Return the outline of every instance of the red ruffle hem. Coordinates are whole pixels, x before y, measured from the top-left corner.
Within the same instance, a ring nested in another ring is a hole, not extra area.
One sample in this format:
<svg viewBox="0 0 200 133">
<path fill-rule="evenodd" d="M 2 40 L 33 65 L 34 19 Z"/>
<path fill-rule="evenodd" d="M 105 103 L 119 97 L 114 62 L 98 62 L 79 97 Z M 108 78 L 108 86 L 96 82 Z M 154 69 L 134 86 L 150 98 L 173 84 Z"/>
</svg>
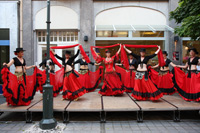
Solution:
<svg viewBox="0 0 200 133">
<path fill-rule="evenodd" d="M 174 87 L 173 79 L 171 78 L 173 78 L 173 74 L 169 73 L 171 72 L 166 72 L 165 74 L 161 75 L 156 71 L 154 69 L 150 69 L 149 75 L 150 73 L 150 78 L 151 80 L 158 89 L 159 90 L 165 95 L 171 95 L 175 93 L 176 91 Z"/>
<path fill-rule="evenodd" d="M 177 90 L 179 94 L 184 100 L 189 101 L 200 101 L 200 73 L 196 74 L 196 72 L 192 72 L 191 70 L 191 77 L 188 77 L 188 74 L 186 74 L 179 68 L 175 67 L 174 70 L 174 75 L 173 79 L 175 87 Z"/>
<path fill-rule="evenodd" d="M 19 78 L 17 78 L 17 76 L 11 73 L 8 69 L 9 68 L 4 67 L 1 72 L 2 76 L 3 84 L 3 94 L 7 101 L 8 105 L 17 106 L 28 106 L 31 102 L 31 101 L 34 97 L 37 87 L 36 77 L 37 71 L 39 69 L 35 68 L 33 75 L 29 76 L 24 76 L 26 77 L 25 81 L 23 76 Z"/>
<path fill-rule="evenodd" d="M 155 86 L 150 79 L 146 80 L 145 81 L 145 77 L 143 75 L 142 79 L 135 79 L 135 83 L 134 90 L 133 89 L 132 97 L 133 97 L 138 100 L 148 100 L 148 99 L 153 101 L 157 100 L 163 96 L 163 95 Z"/>
<path fill-rule="evenodd" d="M 91 92 L 95 91 L 97 87 L 98 87 L 101 82 L 103 75 L 103 68 L 101 65 L 98 70 L 95 72 L 88 71 L 86 74 L 77 74 L 79 75 L 78 79 L 82 87 L 85 88 L 87 93 L 90 92 Z"/>
<path fill-rule="evenodd" d="M 120 73 L 113 72 L 111 73 L 112 72 L 104 74 L 104 78 L 103 85 L 99 92 L 99 94 L 106 96 L 118 95 L 122 95 L 124 91 L 124 88 L 121 80 L 120 79 Z"/>
<path fill-rule="evenodd" d="M 81 85 L 75 73 L 76 72 L 71 72 L 69 75 L 64 77 L 63 88 L 63 98 L 66 99 L 73 100 L 85 94 L 86 92 L 86 91 Z"/>
</svg>

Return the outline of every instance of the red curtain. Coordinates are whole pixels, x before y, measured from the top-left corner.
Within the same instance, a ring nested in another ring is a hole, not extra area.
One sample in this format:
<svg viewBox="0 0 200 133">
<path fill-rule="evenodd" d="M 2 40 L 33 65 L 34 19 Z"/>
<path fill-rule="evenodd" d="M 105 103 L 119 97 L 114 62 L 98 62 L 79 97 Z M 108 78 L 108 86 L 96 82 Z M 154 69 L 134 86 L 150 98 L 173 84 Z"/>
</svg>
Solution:
<svg viewBox="0 0 200 133">
<path fill-rule="evenodd" d="M 125 51 L 124 47 L 122 47 L 121 52 L 121 61 L 125 67 L 127 70 L 129 66 L 128 61 L 127 55 Z M 150 48 L 159 47 L 156 45 L 135 45 L 123 44 L 127 47 L 136 48 Z M 158 55 L 158 59 L 159 63 L 160 66 L 164 66 L 165 64 L 164 58 L 162 52 L 162 50 L 160 50 L 157 55 Z"/>
</svg>

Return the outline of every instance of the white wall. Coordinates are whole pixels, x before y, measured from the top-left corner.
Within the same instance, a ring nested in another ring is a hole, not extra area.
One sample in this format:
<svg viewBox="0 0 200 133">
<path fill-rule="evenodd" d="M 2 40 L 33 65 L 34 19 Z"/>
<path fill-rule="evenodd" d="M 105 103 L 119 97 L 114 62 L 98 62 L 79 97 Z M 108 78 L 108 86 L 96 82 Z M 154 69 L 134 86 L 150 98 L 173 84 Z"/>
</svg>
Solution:
<svg viewBox="0 0 200 133">
<path fill-rule="evenodd" d="M 10 60 L 15 56 L 13 50 L 14 52 L 16 48 L 18 43 L 18 26 L 17 9 L 17 2 L 0 2 L 0 28 L 9 28 L 10 30 Z M 11 72 L 14 72 L 14 65 L 12 65 L 10 69 Z"/>
<path fill-rule="evenodd" d="M 62 6 L 51 6 L 51 29 L 78 29 L 78 16 L 76 12 L 69 8 Z M 35 29 L 46 29 L 47 10 L 47 8 L 43 8 L 36 14 L 35 19 Z"/>
<path fill-rule="evenodd" d="M 95 25 L 149 25 L 165 25 L 167 22 L 166 18 L 161 12 L 154 10 L 146 8 L 140 7 L 117 7 L 119 8 L 115 8 L 109 9 L 99 13 L 96 17 L 95 21 Z"/>
<path fill-rule="evenodd" d="M 146 1 L 98 1 L 94 2 L 94 17 L 98 16 L 98 14 L 107 10 L 123 7 L 138 7 L 151 9 L 157 11 L 158 11 L 163 14 L 166 18 L 166 23 L 168 26 L 169 20 L 168 22 L 169 14 L 169 6 L 168 8 L 169 4 L 168 1 L 162 1 L 164 2 L 160 1 L 159 2 L 157 1 L 148 1 L 150 2 Z M 143 15 L 139 13 L 138 13 L 138 15 Z M 124 15 L 126 15 L 125 13 Z"/>
</svg>

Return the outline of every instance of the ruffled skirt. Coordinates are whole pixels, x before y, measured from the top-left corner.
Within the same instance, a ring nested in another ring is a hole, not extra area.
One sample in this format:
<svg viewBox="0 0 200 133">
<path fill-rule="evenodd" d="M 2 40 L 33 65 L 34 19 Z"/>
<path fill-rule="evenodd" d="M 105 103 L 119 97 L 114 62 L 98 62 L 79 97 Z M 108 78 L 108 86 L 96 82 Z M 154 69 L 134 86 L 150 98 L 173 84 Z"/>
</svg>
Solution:
<svg viewBox="0 0 200 133">
<path fill-rule="evenodd" d="M 92 72 L 88 70 L 87 71 L 85 70 L 79 70 L 79 74 L 77 75 L 79 75 L 78 79 L 82 87 L 85 88 L 87 93 L 90 92 L 95 91 L 96 89 L 99 85 L 102 79 L 103 75 L 103 67 L 100 66 L 98 70 L 96 72 Z"/>
<path fill-rule="evenodd" d="M 200 73 L 196 74 L 198 73 L 195 71 L 191 71 L 191 77 L 188 76 L 188 74 L 186 74 L 179 68 L 175 67 L 174 70 L 174 75 L 173 79 L 175 87 L 180 95 L 184 100 L 191 101 L 200 101 Z"/>
<path fill-rule="evenodd" d="M 82 87 L 79 81 L 75 72 L 73 71 L 69 71 L 71 72 L 67 72 L 65 75 L 63 85 L 63 98 L 66 99 L 73 100 L 85 94 L 86 93 L 86 89 L 85 91 L 84 87 Z"/>
<path fill-rule="evenodd" d="M 145 74 L 145 73 L 148 74 L 146 73 L 148 72 L 138 72 L 137 70 L 136 74 L 135 83 L 134 89 L 132 94 L 132 98 L 133 97 L 138 100 L 148 100 L 148 99 L 153 101 L 156 100 L 157 100 L 163 96 L 163 94 L 158 90 L 150 79 L 145 79 Z M 148 76 L 146 74 L 146 77 Z"/>
<path fill-rule="evenodd" d="M 156 71 L 152 69 L 150 71 L 150 77 L 155 86 L 165 95 L 171 95 L 175 93 L 176 91 L 174 87 L 173 79 L 171 78 L 173 78 L 173 74 L 169 73 L 169 71 L 160 71 L 159 73 Z"/>
<path fill-rule="evenodd" d="M 17 106 L 28 106 L 31 102 L 32 98 L 33 99 L 38 85 L 37 84 L 36 78 L 37 70 L 39 69 L 35 68 L 33 75 L 29 76 L 24 75 L 20 76 L 17 77 L 17 76 L 11 73 L 8 69 L 4 67 L 1 72 L 2 76 L 3 84 L 3 94 L 7 101 L 8 105 Z"/>
</svg>

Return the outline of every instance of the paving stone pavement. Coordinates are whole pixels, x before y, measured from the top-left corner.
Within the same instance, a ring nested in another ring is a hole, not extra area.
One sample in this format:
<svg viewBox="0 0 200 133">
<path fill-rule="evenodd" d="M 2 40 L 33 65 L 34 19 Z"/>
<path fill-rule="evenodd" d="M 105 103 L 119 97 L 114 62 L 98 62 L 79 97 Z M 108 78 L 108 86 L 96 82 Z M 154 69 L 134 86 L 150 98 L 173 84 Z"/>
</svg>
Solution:
<svg viewBox="0 0 200 133">
<path fill-rule="evenodd" d="M 146 121 L 142 123 L 138 123 L 135 121 L 108 121 L 105 123 L 94 122 L 88 121 L 76 122 L 72 122 L 65 124 L 64 125 L 61 121 L 58 125 L 58 126 L 63 127 L 61 131 L 58 132 L 62 133 L 60 132 L 67 133 L 199 133 L 200 131 L 200 121 L 198 120 L 184 120 L 180 122 L 174 122 L 170 120 L 146 120 Z M 37 127 L 39 122 L 36 122 L 29 124 L 20 121 L 17 121 L 13 122 L 0 122 L 0 132 L 3 133 L 23 133 L 21 132 L 29 133 L 31 128 L 35 125 L 36 125 Z M 48 132 L 56 132 L 54 131 L 45 131 Z M 37 131 L 36 131 L 32 133 L 37 133 Z"/>
</svg>

